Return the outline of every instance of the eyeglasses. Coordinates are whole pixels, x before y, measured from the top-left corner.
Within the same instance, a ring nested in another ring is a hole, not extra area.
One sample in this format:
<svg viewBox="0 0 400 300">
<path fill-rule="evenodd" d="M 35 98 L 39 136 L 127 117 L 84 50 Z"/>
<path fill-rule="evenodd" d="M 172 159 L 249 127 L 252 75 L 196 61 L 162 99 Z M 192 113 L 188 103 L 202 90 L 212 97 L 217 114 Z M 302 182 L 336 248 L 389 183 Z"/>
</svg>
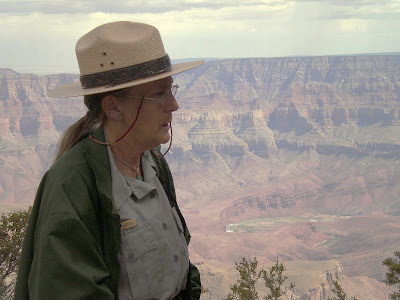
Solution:
<svg viewBox="0 0 400 300">
<path fill-rule="evenodd" d="M 179 88 L 179 86 L 177 83 L 176 85 L 172 85 L 170 89 L 165 92 L 159 97 L 147 97 L 141 96 L 143 97 L 138 96 L 128 95 L 125 97 L 132 98 L 136 98 L 145 100 L 155 100 L 160 101 L 160 105 L 163 106 L 165 101 L 172 95 L 174 98 Z"/>
</svg>

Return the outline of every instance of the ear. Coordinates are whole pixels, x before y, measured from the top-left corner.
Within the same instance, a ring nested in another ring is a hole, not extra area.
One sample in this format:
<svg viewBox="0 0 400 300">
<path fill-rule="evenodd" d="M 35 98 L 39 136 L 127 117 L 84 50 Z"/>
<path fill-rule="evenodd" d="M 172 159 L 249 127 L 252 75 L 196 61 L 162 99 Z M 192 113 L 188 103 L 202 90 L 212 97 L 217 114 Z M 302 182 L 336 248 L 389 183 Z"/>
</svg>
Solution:
<svg viewBox="0 0 400 300">
<path fill-rule="evenodd" d="M 118 120 L 122 118 L 122 113 L 119 104 L 119 100 L 116 96 L 109 94 L 110 95 L 105 95 L 101 100 L 101 105 L 103 110 L 106 115 L 107 119 L 109 119 Z"/>
</svg>

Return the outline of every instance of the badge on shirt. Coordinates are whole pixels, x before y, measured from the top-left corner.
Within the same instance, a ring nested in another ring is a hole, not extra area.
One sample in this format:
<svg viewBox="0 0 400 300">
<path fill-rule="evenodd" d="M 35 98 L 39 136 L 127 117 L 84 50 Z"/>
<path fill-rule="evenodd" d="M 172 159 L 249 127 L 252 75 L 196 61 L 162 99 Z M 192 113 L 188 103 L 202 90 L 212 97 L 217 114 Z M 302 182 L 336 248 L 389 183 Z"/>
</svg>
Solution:
<svg viewBox="0 0 400 300">
<path fill-rule="evenodd" d="M 121 231 L 128 230 L 128 229 L 136 227 L 137 225 L 136 219 L 132 219 L 125 221 L 120 224 L 120 227 Z"/>
</svg>

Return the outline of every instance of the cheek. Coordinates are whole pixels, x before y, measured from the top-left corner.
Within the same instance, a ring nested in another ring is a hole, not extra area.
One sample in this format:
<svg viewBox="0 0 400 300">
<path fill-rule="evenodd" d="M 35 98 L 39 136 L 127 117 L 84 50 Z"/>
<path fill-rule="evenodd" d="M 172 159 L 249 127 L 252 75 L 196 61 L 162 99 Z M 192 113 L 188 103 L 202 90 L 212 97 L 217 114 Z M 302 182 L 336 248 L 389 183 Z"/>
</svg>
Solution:
<svg viewBox="0 0 400 300">
<path fill-rule="evenodd" d="M 158 123 L 157 125 L 155 121 L 154 123 L 154 120 L 149 120 L 145 125 L 147 129 L 148 132 L 151 133 L 156 133 L 159 129 Z"/>
<path fill-rule="evenodd" d="M 143 118 L 140 118 L 139 116 L 138 125 L 138 130 L 140 127 L 140 131 L 145 132 L 149 134 L 158 132 L 160 128 L 159 122 L 156 121 L 153 114 L 153 116 L 152 117 L 148 116 L 143 116 Z"/>
</svg>

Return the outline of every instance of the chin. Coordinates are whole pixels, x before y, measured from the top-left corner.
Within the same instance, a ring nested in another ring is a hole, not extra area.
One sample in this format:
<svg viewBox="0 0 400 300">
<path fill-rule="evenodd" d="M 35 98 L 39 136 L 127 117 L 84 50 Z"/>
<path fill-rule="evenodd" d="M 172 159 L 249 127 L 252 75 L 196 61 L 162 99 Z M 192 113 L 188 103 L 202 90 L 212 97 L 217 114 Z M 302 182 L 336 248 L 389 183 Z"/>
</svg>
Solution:
<svg viewBox="0 0 400 300">
<path fill-rule="evenodd" d="M 169 142 L 170 140 L 170 136 L 168 133 L 168 136 L 164 137 L 161 139 L 160 138 L 160 143 L 158 144 L 165 144 Z"/>
<path fill-rule="evenodd" d="M 152 145 L 152 149 L 162 144 L 164 144 L 169 143 L 170 139 L 170 137 L 169 133 L 165 134 L 159 135 L 155 138 L 151 140 L 153 141 L 149 143 Z"/>
</svg>

